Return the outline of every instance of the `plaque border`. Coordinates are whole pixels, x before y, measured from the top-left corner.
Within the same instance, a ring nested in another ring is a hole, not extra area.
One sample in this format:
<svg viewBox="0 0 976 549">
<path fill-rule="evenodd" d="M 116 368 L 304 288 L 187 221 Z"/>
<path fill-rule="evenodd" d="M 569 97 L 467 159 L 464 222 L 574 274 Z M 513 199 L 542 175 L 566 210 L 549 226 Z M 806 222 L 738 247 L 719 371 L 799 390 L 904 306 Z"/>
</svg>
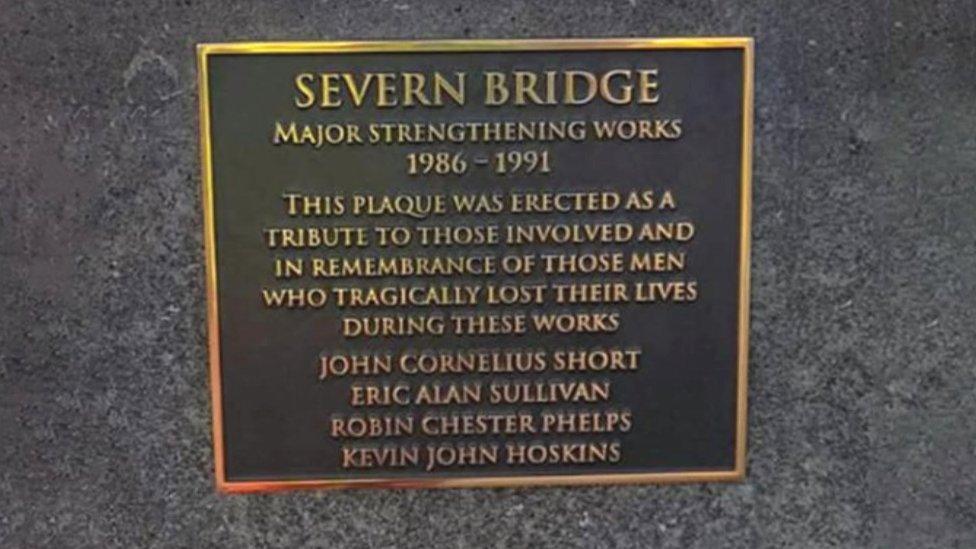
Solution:
<svg viewBox="0 0 976 549">
<path fill-rule="evenodd" d="M 575 485 L 650 484 L 721 482 L 742 482 L 746 474 L 746 457 L 750 289 L 751 198 L 754 92 L 754 40 L 750 37 L 675 37 L 667 38 L 517 39 L 257 42 L 201 43 L 196 46 L 197 61 L 202 201 L 204 225 L 209 371 L 212 413 L 215 486 L 222 493 L 246 493 L 301 489 L 385 488 L 391 489 L 482 488 Z M 522 51 L 659 50 L 668 49 L 741 49 L 743 53 L 743 88 L 741 158 L 739 291 L 735 449 L 733 469 L 698 469 L 632 473 L 560 474 L 496 476 L 468 476 L 452 478 L 423 478 L 316 479 L 233 481 L 226 478 L 223 436 L 222 399 L 216 246 L 208 75 L 208 57 L 215 55 L 252 55 L 305 53 L 326 54 L 357 53 L 407 53 Z"/>
</svg>

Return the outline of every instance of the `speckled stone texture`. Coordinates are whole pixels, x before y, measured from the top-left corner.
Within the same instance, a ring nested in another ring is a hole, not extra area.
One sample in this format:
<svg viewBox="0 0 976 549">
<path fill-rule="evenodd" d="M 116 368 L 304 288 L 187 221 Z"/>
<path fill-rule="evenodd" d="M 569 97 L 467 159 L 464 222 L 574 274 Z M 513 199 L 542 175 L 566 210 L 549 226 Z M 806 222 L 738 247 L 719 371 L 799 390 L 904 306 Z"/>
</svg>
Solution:
<svg viewBox="0 0 976 549">
<path fill-rule="evenodd" d="M 23 547 L 700 547 L 974 547 L 976 540 L 976 6 L 972 1 L 605 1 L 439 2 L 414 0 L 239 3 L 230 1 L 100 2 L 1 0 L 0 5 L 0 519 L 0 547 Z M 194 43 L 206 41 L 281 39 L 676 36 L 682 35 L 753 35 L 757 44 L 749 477 L 744 484 L 540 489 L 328 492 L 249 496 L 220 496 L 212 489 L 209 400 L 207 389 Z"/>
</svg>

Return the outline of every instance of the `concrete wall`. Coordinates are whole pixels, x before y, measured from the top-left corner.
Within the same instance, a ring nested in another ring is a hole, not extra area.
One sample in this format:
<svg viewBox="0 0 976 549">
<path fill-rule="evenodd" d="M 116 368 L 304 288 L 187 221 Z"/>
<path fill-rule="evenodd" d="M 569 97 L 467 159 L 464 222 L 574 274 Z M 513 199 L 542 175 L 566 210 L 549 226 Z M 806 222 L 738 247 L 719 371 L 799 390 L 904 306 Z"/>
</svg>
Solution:
<svg viewBox="0 0 976 549">
<path fill-rule="evenodd" d="M 0 1 L 0 448 L 0 546 L 13 547 L 527 546 L 794 547 L 968 547 L 976 544 L 976 69 L 976 8 L 971 1 L 753 2 L 536 1 L 450 2 L 412 0 L 291 2 L 49 2 Z M 235 497 L 217 495 L 212 487 L 209 400 L 207 392 L 194 43 L 205 41 L 288 39 L 667 36 L 752 35 L 757 43 L 749 476 L 745 484 L 553 489 L 310 493 Z"/>
</svg>

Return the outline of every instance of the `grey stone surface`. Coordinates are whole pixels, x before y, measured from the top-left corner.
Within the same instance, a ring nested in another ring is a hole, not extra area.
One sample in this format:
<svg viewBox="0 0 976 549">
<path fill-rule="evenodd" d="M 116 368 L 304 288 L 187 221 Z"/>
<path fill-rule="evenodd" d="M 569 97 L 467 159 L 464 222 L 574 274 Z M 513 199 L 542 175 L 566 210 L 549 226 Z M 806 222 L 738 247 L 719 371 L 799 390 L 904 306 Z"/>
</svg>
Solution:
<svg viewBox="0 0 976 549">
<path fill-rule="evenodd" d="M 256 3 L 212 2 L 54 2 L 4 0 L 0 2 L 0 518 L 1 547 L 470 547 L 976 547 L 976 29 L 976 6 L 972 1 L 690 1 L 440 2 L 413 0 Z M 737 485 L 423 491 L 366 491 L 222 497 L 212 489 L 193 45 L 206 40 L 283 39 L 713 35 L 755 35 L 757 70 L 749 480 Z"/>
</svg>

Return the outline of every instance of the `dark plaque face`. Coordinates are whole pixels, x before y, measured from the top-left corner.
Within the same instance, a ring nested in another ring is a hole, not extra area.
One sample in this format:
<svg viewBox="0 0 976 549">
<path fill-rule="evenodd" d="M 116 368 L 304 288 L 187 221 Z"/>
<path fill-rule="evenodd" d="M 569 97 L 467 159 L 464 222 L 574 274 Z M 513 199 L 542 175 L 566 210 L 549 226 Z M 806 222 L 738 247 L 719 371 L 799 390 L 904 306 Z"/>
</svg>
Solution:
<svg viewBox="0 0 976 549">
<path fill-rule="evenodd" d="M 211 369 L 217 485 L 227 491 L 360 486 L 419 487 L 735 480 L 744 475 L 752 87 L 752 40 L 739 38 L 243 44 L 202 45 L 199 51 Z"/>
</svg>

